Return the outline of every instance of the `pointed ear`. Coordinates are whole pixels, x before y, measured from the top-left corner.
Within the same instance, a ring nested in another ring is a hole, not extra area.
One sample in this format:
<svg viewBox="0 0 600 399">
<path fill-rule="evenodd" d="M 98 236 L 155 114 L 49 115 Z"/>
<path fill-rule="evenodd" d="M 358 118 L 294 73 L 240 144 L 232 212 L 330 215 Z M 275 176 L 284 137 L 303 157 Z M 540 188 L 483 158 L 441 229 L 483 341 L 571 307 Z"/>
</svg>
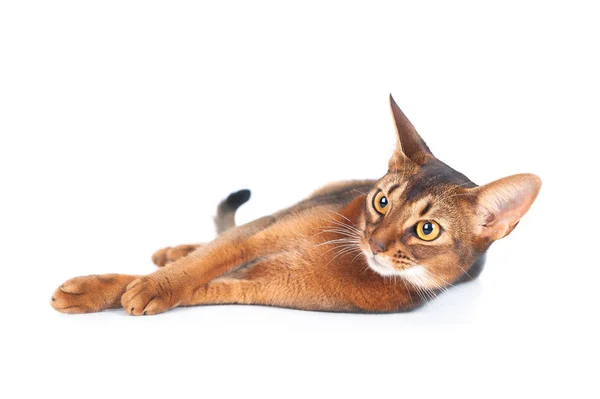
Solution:
<svg viewBox="0 0 600 399">
<path fill-rule="evenodd" d="M 477 197 L 477 235 L 493 240 L 497 240 L 504 237 L 510 233 L 529 209 L 536 198 L 541 187 L 541 179 L 534 174 L 518 174 L 498 180 L 486 185 L 471 189 Z"/>
<path fill-rule="evenodd" d="M 398 136 L 398 142 L 396 150 L 390 162 L 390 165 L 395 165 L 398 159 L 404 156 L 420 165 L 421 165 L 431 159 L 435 158 L 412 124 L 398 106 L 390 93 L 390 104 Z"/>
</svg>

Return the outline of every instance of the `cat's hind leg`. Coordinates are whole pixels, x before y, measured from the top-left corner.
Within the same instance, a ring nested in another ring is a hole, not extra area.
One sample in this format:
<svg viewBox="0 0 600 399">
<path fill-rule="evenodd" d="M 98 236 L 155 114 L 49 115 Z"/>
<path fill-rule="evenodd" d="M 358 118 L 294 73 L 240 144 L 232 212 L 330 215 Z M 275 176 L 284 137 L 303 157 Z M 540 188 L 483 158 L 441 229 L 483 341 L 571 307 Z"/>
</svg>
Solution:
<svg viewBox="0 0 600 399">
<path fill-rule="evenodd" d="M 52 296 L 50 304 L 56 310 L 62 313 L 88 313 L 101 311 L 106 309 L 121 308 L 121 297 L 125 291 L 127 286 L 139 276 L 134 275 L 112 274 L 105 274 L 103 275 L 95 275 L 76 277 L 68 280 L 55 290 Z"/>
<path fill-rule="evenodd" d="M 204 244 L 186 244 L 173 247 L 167 247 L 159 250 L 155 252 L 152 256 L 152 260 L 157 266 L 162 267 L 167 265 L 181 258 L 186 256 L 190 253 L 201 247 Z"/>
<path fill-rule="evenodd" d="M 243 204 L 248 201 L 251 195 L 250 190 L 244 189 L 230 194 L 227 198 L 220 202 L 217 209 L 217 213 L 214 219 L 216 230 L 218 235 L 236 227 L 235 220 L 235 214 L 238 208 Z M 204 244 L 187 244 L 174 247 L 169 247 L 158 250 L 153 254 L 152 259 L 157 266 L 162 267 L 179 259 L 186 256 Z"/>
</svg>

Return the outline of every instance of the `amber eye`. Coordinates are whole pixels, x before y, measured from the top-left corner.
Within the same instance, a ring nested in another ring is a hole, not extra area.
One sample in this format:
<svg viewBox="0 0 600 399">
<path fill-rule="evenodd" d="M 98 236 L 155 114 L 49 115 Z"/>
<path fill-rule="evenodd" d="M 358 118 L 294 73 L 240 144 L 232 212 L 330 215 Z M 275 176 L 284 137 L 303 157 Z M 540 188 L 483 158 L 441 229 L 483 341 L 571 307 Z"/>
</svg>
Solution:
<svg viewBox="0 0 600 399">
<path fill-rule="evenodd" d="M 419 238 L 426 241 L 430 241 L 434 240 L 439 237 L 441 231 L 440 227 L 437 223 L 433 221 L 425 220 L 426 221 L 421 221 L 417 223 L 416 228 L 416 232 Z"/>
<path fill-rule="evenodd" d="M 378 213 L 382 215 L 386 215 L 388 208 L 388 200 L 387 198 L 382 191 L 378 191 L 374 197 L 373 200 L 373 206 Z"/>
</svg>

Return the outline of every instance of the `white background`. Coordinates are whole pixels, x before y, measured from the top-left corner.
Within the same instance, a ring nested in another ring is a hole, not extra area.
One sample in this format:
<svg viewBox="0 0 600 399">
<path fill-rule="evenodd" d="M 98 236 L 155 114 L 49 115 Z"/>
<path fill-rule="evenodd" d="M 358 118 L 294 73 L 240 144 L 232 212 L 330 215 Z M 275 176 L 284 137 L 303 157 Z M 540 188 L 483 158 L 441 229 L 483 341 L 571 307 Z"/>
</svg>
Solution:
<svg viewBox="0 0 600 399">
<path fill-rule="evenodd" d="M 2 255 L 0 334 L 3 397 L 121 398 L 180 397 L 481 397 L 598 397 L 598 281 L 596 161 L 600 80 L 598 13 L 591 2 L 503 2 L 491 5 L 451 2 L 276 2 L 120 1 L 3 1 L 0 6 L 0 241 Z M 73 276 L 107 272 L 148 273 L 154 270 L 149 258 L 154 250 L 169 245 L 213 239 L 212 216 L 218 201 L 232 191 L 251 187 L 254 197 L 238 213 L 241 224 L 294 203 L 324 183 L 341 179 L 383 176 L 395 139 L 386 96 L 391 92 L 438 157 L 480 184 L 514 173 L 533 172 L 545 182 L 537 202 L 513 234 L 492 247 L 486 269 L 478 281 L 453 290 L 412 314 L 366 315 L 316 313 L 258 307 L 226 306 L 178 309 L 159 316 L 133 318 L 120 311 L 74 316 L 58 314 L 49 307 L 49 297 L 58 284 Z"/>
</svg>

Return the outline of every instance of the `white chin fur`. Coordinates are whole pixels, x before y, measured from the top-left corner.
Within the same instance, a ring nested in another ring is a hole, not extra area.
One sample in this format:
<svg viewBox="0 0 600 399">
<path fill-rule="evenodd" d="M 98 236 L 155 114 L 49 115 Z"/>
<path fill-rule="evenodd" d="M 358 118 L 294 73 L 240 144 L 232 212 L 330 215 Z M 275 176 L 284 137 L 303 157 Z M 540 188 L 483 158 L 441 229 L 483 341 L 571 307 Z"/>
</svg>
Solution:
<svg viewBox="0 0 600 399">
<path fill-rule="evenodd" d="M 414 266 L 404 270 L 397 270 L 390 265 L 389 265 L 384 261 L 379 259 L 375 256 L 370 254 L 365 254 L 366 256 L 367 262 L 370 268 L 382 276 L 395 276 L 404 278 L 408 281 L 412 283 L 419 281 L 421 276 L 423 276 L 427 273 L 424 267 L 420 266 Z"/>
</svg>

